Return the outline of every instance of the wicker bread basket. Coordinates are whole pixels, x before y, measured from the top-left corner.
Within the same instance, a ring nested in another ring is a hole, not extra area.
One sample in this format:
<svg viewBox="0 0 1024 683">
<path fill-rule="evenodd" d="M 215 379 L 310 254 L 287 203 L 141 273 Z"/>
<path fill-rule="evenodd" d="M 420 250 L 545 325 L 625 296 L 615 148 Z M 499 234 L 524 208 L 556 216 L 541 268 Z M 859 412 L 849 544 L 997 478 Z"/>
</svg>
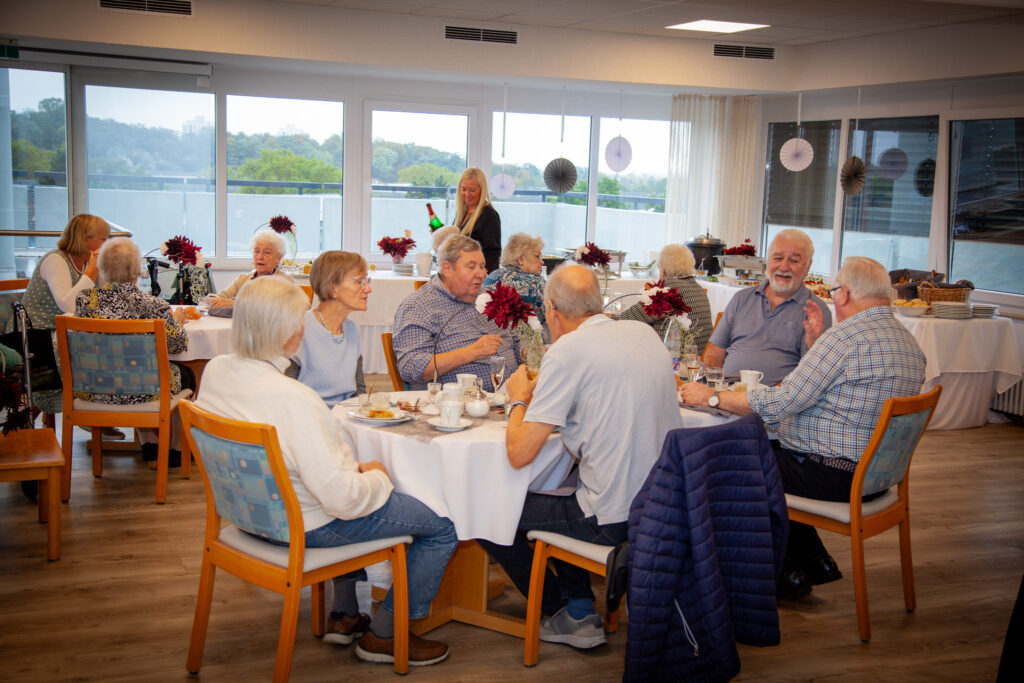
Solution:
<svg viewBox="0 0 1024 683">
<path fill-rule="evenodd" d="M 918 298 L 926 302 L 930 303 L 938 301 L 945 302 L 967 302 L 973 289 L 973 285 L 965 280 L 961 280 L 954 286 L 948 285 L 944 287 L 940 287 L 928 281 L 924 281 L 918 288 Z"/>
</svg>

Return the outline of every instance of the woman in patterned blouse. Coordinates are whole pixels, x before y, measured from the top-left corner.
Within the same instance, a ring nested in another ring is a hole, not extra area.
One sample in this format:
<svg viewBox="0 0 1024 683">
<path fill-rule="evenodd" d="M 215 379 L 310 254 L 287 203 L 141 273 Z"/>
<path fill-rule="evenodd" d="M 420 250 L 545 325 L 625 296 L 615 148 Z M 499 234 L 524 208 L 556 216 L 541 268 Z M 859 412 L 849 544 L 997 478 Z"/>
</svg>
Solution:
<svg viewBox="0 0 1024 683">
<path fill-rule="evenodd" d="M 502 252 L 500 268 L 491 272 L 484 281 L 482 289 L 490 292 L 498 282 L 516 289 L 524 301 L 534 306 L 539 320 L 543 326 L 545 322 L 543 299 L 545 282 L 541 275 L 543 264 L 541 257 L 544 243 L 540 237 L 520 232 L 512 235 Z"/>
<path fill-rule="evenodd" d="M 79 317 L 110 319 L 163 319 L 165 323 L 166 340 L 169 353 L 179 353 L 187 350 L 188 340 L 183 326 L 185 308 L 174 309 L 164 300 L 142 291 L 137 285 L 141 264 L 140 250 L 132 240 L 121 237 L 107 240 L 99 251 L 98 264 L 99 272 L 106 284 L 79 292 L 76 301 L 75 314 Z M 195 390 L 195 377 L 189 367 L 170 361 L 171 395 L 185 389 Z M 144 403 L 157 397 L 144 394 L 118 394 L 114 395 L 87 395 L 81 397 L 96 402 L 122 405 Z M 175 452 L 179 450 L 178 445 L 180 428 L 172 428 L 171 463 L 175 467 Z M 143 443 L 144 459 L 149 460 L 156 458 L 156 444 Z M 155 440 L 154 434 L 145 436 L 144 441 Z"/>
</svg>

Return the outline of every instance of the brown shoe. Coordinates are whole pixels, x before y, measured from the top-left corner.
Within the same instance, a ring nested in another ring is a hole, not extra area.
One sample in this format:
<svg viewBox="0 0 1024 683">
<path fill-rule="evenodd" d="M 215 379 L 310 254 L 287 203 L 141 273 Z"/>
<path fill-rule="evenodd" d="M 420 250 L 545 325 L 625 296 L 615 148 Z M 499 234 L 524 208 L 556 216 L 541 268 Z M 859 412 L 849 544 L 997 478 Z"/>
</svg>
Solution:
<svg viewBox="0 0 1024 683">
<path fill-rule="evenodd" d="M 362 661 L 381 663 L 394 663 L 394 638 L 383 639 L 376 636 L 372 630 L 367 630 L 359 640 L 356 646 L 356 654 Z M 449 655 L 449 648 L 445 643 L 423 639 L 409 633 L 409 666 L 425 666 L 435 664 L 444 660 Z"/>
<path fill-rule="evenodd" d="M 346 615 L 339 620 L 335 620 L 329 617 L 327 621 L 326 630 L 322 640 L 326 643 L 337 645 L 348 645 L 368 631 L 371 617 L 363 612 L 354 617 Z"/>
</svg>

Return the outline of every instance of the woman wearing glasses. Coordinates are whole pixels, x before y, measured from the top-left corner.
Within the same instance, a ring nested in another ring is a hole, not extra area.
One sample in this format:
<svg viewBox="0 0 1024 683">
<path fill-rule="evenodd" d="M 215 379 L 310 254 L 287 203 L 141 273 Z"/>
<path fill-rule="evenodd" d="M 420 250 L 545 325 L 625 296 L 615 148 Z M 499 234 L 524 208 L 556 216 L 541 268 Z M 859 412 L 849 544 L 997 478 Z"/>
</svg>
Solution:
<svg viewBox="0 0 1024 683">
<path fill-rule="evenodd" d="M 313 262 L 309 275 L 311 287 L 320 302 L 304 315 L 304 332 L 299 350 L 292 359 L 299 367 L 297 379 L 315 390 L 329 407 L 356 394 L 365 392 L 361 343 L 355 323 L 347 318 L 352 311 L 366 311 L 368 295 L 371 291 L 367 263 L 360 254 L 334 250 L 324 252 Z"/>
</svg>

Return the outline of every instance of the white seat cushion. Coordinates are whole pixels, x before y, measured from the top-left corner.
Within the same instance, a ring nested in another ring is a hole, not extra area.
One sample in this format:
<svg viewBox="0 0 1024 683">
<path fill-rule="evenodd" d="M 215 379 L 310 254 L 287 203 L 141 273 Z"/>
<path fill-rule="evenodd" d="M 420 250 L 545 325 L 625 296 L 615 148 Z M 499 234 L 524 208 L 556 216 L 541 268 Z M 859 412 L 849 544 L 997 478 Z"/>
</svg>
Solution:
<svg viewBox="0 0 1024 683">
<path fill-rule="evenodd" d="M 304 558 L 304 571 L 310 571 L 396 545 L 400 543 L 410 544 L 413 540 L 411 536 L 399 536 L 328 548 L 306 548 Z M 264 541 L 242 531 L 234 525 L 227 525 L 220 531 L 220 540 L 230 547 L 281 567 L 288 567 L 289 548 Z"/>
<path fill-rule="evenodd" d="M 116 412 L 149 412 L 158 413 L 161 405 L 159 399 L 137 404 L 109 404 L 96 402 L 75 398 L 73 405 L 74 410 Z M 192 389 L 184 389 L 171 397 L 170 404 L 170 411 L 174 412 L 180 400 L 188 398 L 192 395 Z"/>
<path fill-rule="evenodd" d="M 531 530 L 526 533 L 529 540 L 539 540 L 551 545 L 568 551 L 601 564 L 605 564 L 609 553 L 613 550 L 614 546 L 596 544 L 587 542 L 552 532 Z"/>
<path fill-rule="evenodd" d="M 844 523 L 849 523 L 851 518 L 849 502 L 832 502 L 802 497 L 786 493 L 786 502 L 788 507 L 825 517 Z M 880 497 L 862 504 L 862 515 L 866 517 L 879 512 L 890 506 L 898 500 L 898 494 L 895 487 L 889 489 Z"/>
</svg>

